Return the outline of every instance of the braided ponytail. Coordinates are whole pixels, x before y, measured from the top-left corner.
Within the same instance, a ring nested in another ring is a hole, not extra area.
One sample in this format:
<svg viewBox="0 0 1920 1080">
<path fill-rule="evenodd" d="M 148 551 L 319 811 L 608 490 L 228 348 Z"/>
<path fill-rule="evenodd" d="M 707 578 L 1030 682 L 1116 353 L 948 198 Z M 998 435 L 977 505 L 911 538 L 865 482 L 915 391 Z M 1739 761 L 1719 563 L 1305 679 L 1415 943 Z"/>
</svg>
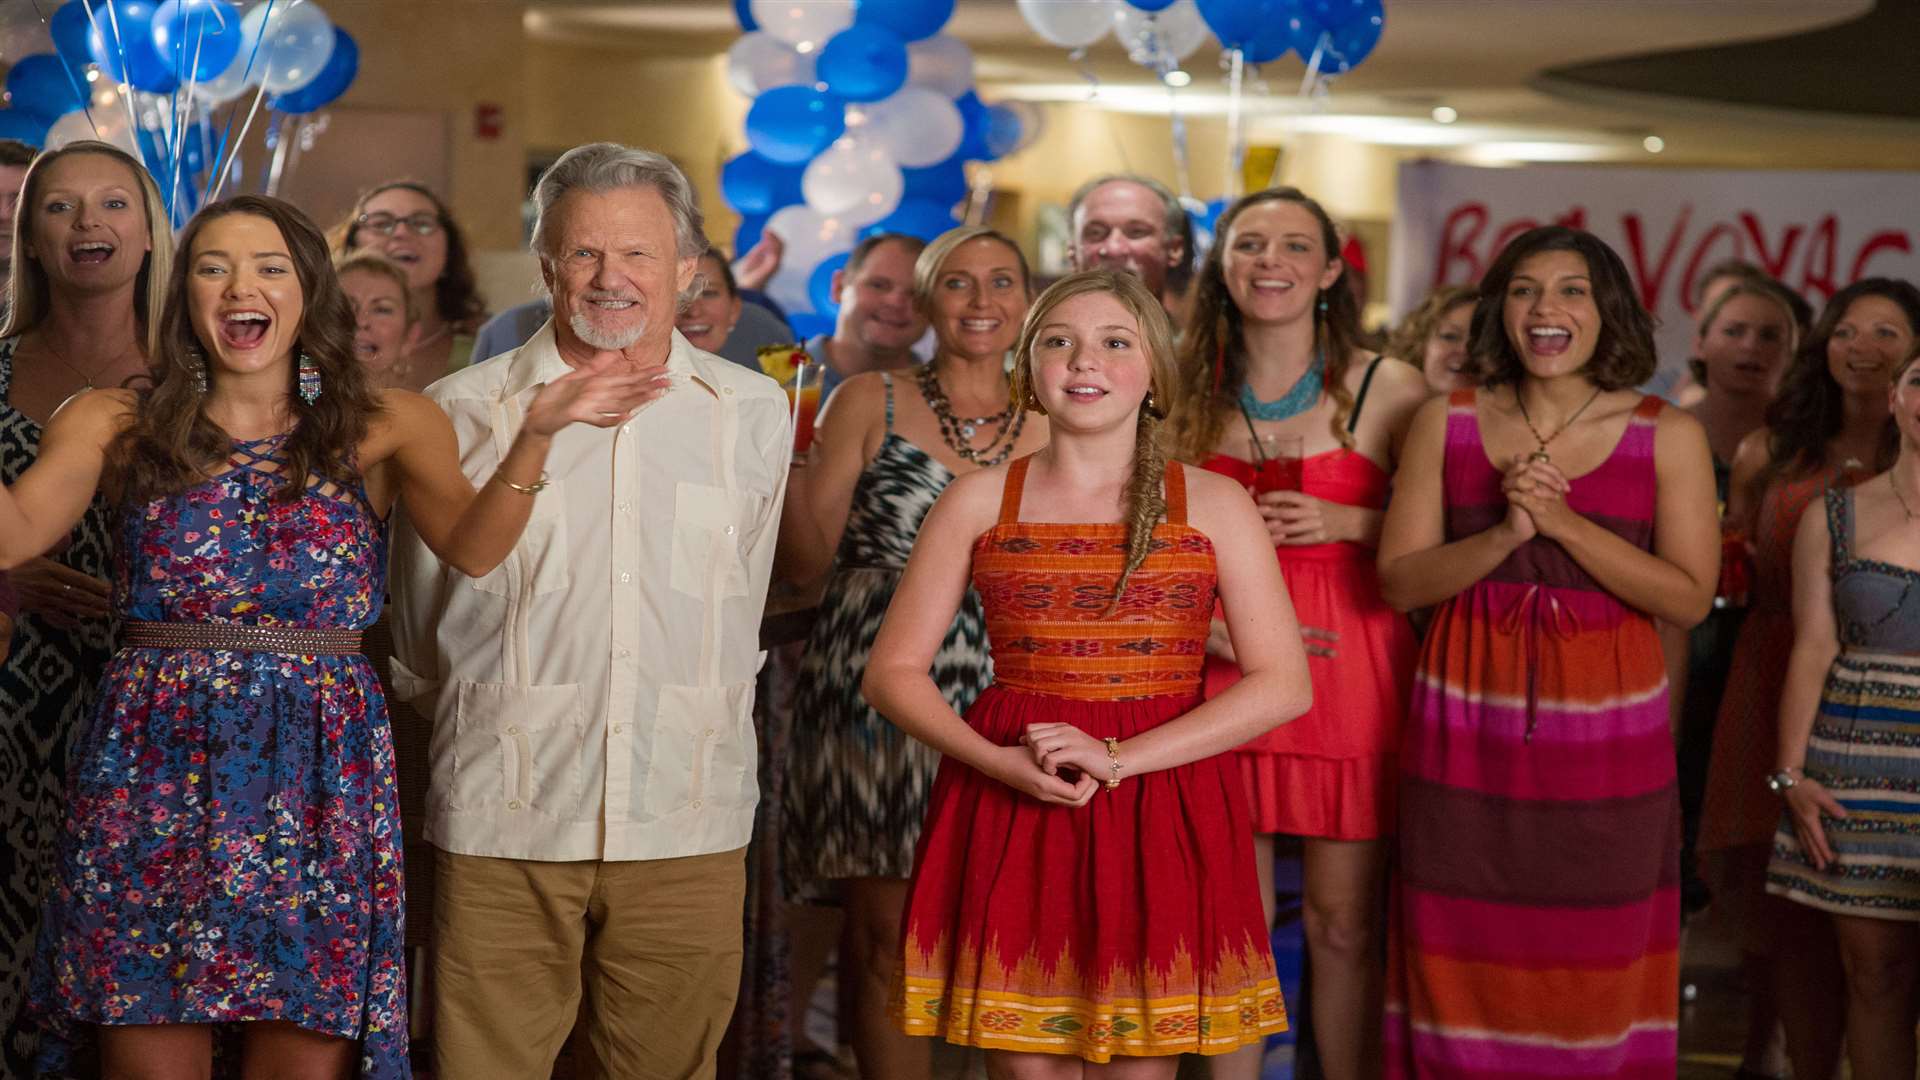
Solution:
<svg viewBox="0 0 1920 1080">
<path fill-rule="evenodd" d="M 1151 550 L 1153 531 L 1167 509 L 1162 487 L 1167 463 L 1167 454 L 1161 431 L 1161 419 L 1150 403 L 1140 408 L 1132 468 L 1125 494 L 1126 524 L 1126 561 L 1119 578 L 1108 611 L 1109 615 L 1118 609 L 1132 573 L 1143 564 Z"/>
</svg>

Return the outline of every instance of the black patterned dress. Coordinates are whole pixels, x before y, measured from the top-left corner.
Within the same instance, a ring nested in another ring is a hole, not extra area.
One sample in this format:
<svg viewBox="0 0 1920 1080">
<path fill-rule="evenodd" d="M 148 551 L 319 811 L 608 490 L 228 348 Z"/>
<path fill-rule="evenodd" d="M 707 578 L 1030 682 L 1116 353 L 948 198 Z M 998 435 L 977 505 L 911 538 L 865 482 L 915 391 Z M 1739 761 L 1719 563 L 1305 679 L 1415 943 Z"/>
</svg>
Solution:
<svg viewBox="0 0 1920 1080">
<path fill-rule="evenodd" d="M 33 1049 L 22 1018 L 28 971 L 37 929 L 45 859 L 64 817 L 63 791 L 70 747 L 96 696 L 97 684 L 110 654 L 108 622 L 102 618 L 70 629 L 52 625 L 40 617 L 24 613 L 17 619 L 10 656 L 0 666 L 0 1034 L 0 1077 L 29 1078 Z M 36 459 L 43 428 L 8 404 L 16 337 L 0 341 L 0 482 L 13 483 Z M 57 562 L 104 580 L 110 572 L 111 535 L 106 505 L 96 498 L 63 548 L 51 555 Z"/>
<path fill-rule="evenodd" d="M 893 386 L 885 374 L 887 432 L 878 452 L 859 478 L 817 619 L 805 647 L 794 700 L 786 805 L 783 878 L 790 899 L 816 899 L 823 882 L 854 877 L 909 878 L 939 754 L 875 713 L 859 692 L 869 654 L 924 518 L 954 475 L 944 465 L 893 431 Z M 962 713 L 992 680 L 984 616 L 978 596 L 969 589 L 933 663 L 932 677 L 949 704 Z"/>
</svg>

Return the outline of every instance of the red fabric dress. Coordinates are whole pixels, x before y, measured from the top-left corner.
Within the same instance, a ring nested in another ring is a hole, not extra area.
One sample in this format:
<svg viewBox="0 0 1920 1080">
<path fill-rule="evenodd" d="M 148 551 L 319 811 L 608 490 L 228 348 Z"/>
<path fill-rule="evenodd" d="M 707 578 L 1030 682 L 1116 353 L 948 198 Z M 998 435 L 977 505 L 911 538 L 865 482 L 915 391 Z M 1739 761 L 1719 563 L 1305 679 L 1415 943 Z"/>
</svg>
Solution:
<svg viewBox="0 0 1920 1080">
<path fill-rule="evenodd" d="M 996 1050 L 1069 1054 L 1098 1063 L 1119 1056 L 1225 1053 L 1287 1028 L 1260 903 L 1243 787 L 1227 754 L 1179 767 L 1131 777 L 1077 809 L 1043 804 L 950 758 L 942 761 L 932 792 L 903 925 L 903 972 L 894 1003 L 903 1031 Z M 986 612 L 996 679 L 965 714 L 973 728 L 999 745 L 1017 745 L 1027 724 L 1065 721 L 1097 737 L 1126 738 L 1180 716 L 1200 703 L 1200 664 L 1215 591 L 1214 551 L 1208 537 L 1186 524 L 1185 475 L 1177 464 L 1166 471 L 1167 517 L 1117 612 L 1106 610 L 1124 560 L 1125 526 L 1019 522 L 1027 458 L 1009 468 L 1000 520 L 974 544 L 973 582 Z"/>
<path fill-rule="evenodd" d="M 1275 548 L 1300 625 L 1337 634 L 1331 658 L 1308 654 L 1315 699 L 1309 711 L 1240 748 L 1236 756 L 1246 781 L 1256 831 L 1343 840 L 1369 840 L 1392 834 L 1396 810 L 1397 748 L 1418 649 L 1406 617 L 1388 607 L 1380 594 L 1374 550 L 1353 542 Z M 1389 476 L 1364 454 L 1339 448 L 1307 457 L 1303 463 L 1303 492 L 1329 502 L 1378 510 L 1385 506 Z M 1205 666 L 1205 695 L 1210 698 L 1240 679 L 1235 665 L 1210 655 Z M 1257 471 L 1251 463 L 1216 453 L 1204 467 L 1252 486 Z"/>
</svg>

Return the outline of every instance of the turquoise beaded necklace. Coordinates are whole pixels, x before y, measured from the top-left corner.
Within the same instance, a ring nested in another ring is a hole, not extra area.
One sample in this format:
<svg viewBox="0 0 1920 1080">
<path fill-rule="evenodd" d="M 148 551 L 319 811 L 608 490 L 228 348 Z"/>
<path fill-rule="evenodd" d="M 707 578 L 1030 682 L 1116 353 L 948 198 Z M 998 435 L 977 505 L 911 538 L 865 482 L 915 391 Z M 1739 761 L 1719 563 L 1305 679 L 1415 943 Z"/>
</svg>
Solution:
<svg viewBox="0 0 1920 1080">
<path fill-rule="evenodd" d="M 1265 421 L 1282 421 L 1301 414 L 1316 405 L 1323 391 L 1324 375 L 1324 351 L 1318 348 L 1308 368 L 1284 396 L 1272 401 L 1263 401 L 1257 398 L 1249 384 L 1244 382 L 1239 393 L 1239 408 L 1250 418 Z"/>
</svg>

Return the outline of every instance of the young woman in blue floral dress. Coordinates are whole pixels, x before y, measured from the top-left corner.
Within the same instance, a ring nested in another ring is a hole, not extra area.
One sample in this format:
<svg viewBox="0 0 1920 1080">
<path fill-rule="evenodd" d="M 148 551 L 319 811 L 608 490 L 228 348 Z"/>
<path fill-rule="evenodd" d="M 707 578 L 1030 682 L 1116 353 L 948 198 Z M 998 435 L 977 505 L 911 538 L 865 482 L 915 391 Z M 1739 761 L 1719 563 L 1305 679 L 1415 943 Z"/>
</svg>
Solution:
<svg viewBox="0 0 1920 1080">
<path fill-rule="evenodd" d="M 152 353 L 152 389 L 88 391 L 53 417 L 36 464 L 0 494 L 0 568 L 16 565 L 58 542 L 101 489 L 115 508 L 114 606 L 124 625 L 124 646 L 106 668 L 100 704 L 76 745 L 67 819 L 57 844 L 34 969 L 34 1003 L 50 1029 L 42 1047 L 42 1074 L 68 1075 L 82 1036 L 96 1036 L 103 1075 L 208 1076 L 215 1025 L 239 1021 L 239 1062 L 246 1075 L 407 1077 L 399 820 L 385 704 L 358 642 L 382 600 L 388 516 L 398 502 L 442 560 L 474 576 L 489 572 L 508 555 L 530 515 L 551 436 L 572 422 L 620 424 L 662 388 L 648 372 L 581 369 L 546 386 L 499 471 L 477 493 L 460 472 L 450 421 L 426 399 L 404 391 L 370 391 L 354 354 L 352 320 L 319 230 L 286 203 L 246 195 L 204 209 L 182 235 Z"/>
</svg>

